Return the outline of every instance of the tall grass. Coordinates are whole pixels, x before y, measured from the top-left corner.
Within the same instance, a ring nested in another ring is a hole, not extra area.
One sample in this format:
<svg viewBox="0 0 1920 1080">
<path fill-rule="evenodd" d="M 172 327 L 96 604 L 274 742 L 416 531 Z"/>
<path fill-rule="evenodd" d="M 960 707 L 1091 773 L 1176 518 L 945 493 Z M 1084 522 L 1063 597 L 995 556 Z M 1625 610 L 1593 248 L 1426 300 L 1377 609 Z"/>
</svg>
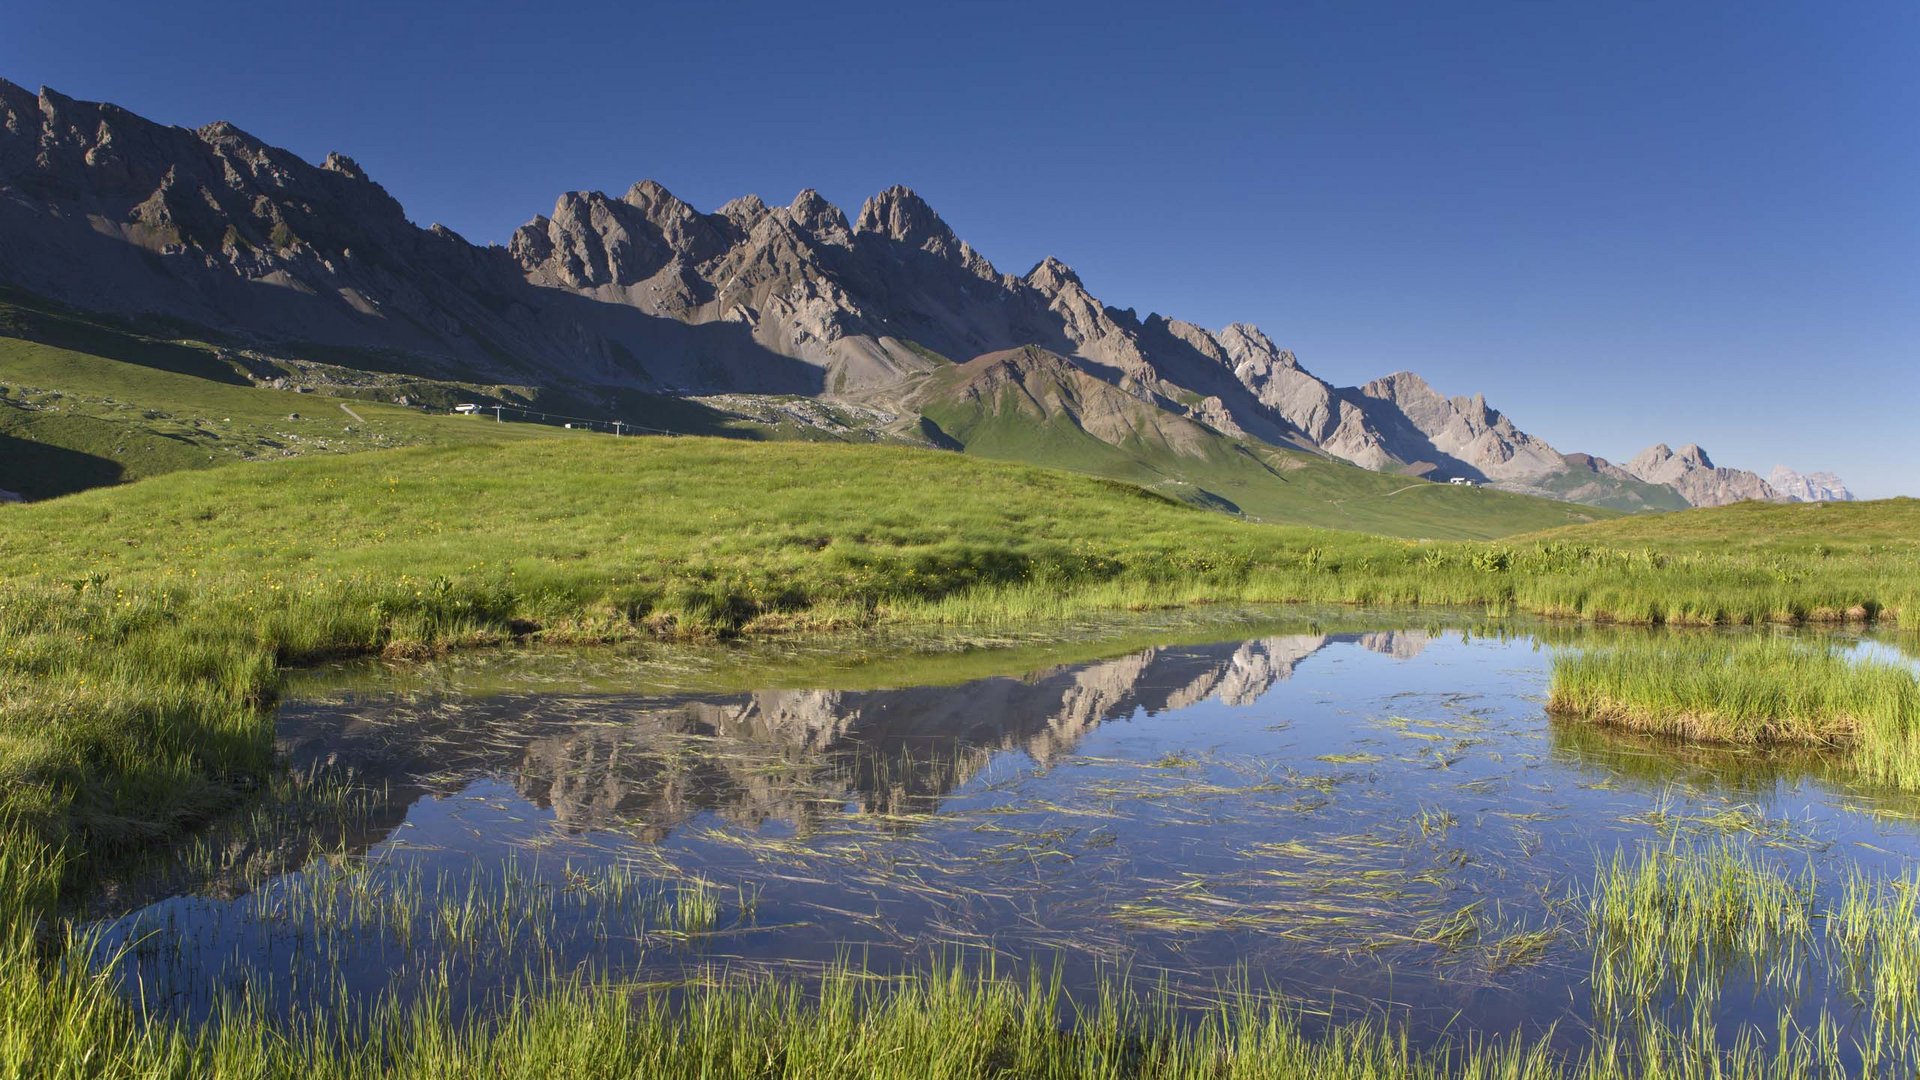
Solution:
<svg viewBox="0 0 1920 1080">
<path fill-rule="evenodd" d="M 1758 983 L 1780 954 L 1801 945 L 1810 934 L 1815 903 L 1811 873 L 1790 877 L 1729 841 L 1706 847 L 1641 852 L 1632 861 L 1620 852 L 1602 873 L 1588 909 L 1594 941 L 1592 990 L 1599 1010 L 1614 1015 L 1644 1009 L 1664 990 L 1685 994 L 1725 977 L 1727 969 L 1740 965 Z"/>
<path fill-rule="evenodd" d="M 1035 977 L 1021 981 L 956 970 L 886 980 L 838 970 L 810 989 L 765 979 L 726 977 L 672 991 L 630 993 L 619 986 L 572 976 L 539 993 L 515 995 L 495 1017 L 463 1024 L 450 1020 L 457 990 L 446 982 L 408 1004 L 385 1001 L 363 1018 L 339 1001 L 293 1022 L 270 1022 L 241 1004 L 197 1030 L 141 1020 L 100 979 L 62 970 L 46 985 L 18 979 L 17 969 L 0 964 L 7 1022 L 0 1030 L 0 1077 L 376 1078 L 530 1077 L 844 1080 L 950 1078 L 1165 1078 L 1169 1080 L 1296 1077 L 1330 1080 L 1517 1080 L 1712 1077 L 1753 1080 L 1840 1074 L 1849 1058 L 1827 1029 L 1784 1033 L 1781 1046 L 1764 1049 L 1744 1035 L 1719 1048 L 1710 1025 L 1686 1033 L 1655 1027 L 1625 1036 L 1608 1036 L 1578 1055 L 1557 1054 L 1544 1039 L 1458 1041 L 1432 1051 L 1416 1050 L 1399 1030 L 1377 1021 L 1341 1024 L 1310 1032 L 1286 1004 L 1257 998 L 1232 1001 L 1196 1017 L 1176 1013 L 1166 1000 L 1111 988 L 1082 1010 L 1070 1005 L 1058 983 Z"/>
<path fill-rule="evenodd" d="M 1748 744 L 1800 743 L 1840 745 L 1870 739 L 1903 738 L 1920 724 L 1920 680 L 1910 668 L 1885 662 L 1852 659 L 1826 644 L 1780 637 L 1691 637 L 1623 639 L 1602 648 L 1558 653 L 1553 661 L 1549 708 L 1612 725 L 1709 741 Z"/>
<path fill-rule="evenodd" d="M 1768 993 L 1784 1017 L 1780 1045 L 1791 1045 L 1786 1017 L 1804 1002 L 1820 1002 L 1814 1045 L 1837 1044 L 1839 1026 L 1845 1026 L 1854 1062 L 1849 1070 L 1821 1069 L 1815 1074 L 1911 1075 L 1920 1065 L 1920 882 L 1913 872 L 1890 879 L 1849 871 L 1834 898 L 1821 899 L 1811 867 L 1790 868 L 1724 841 L 1705 845 L 1644 846 L 1631 856 L 1619 852 L 1599 874 L 1587 905 L 1596 1018 L 1605 1026 L 1627 1023 L 1659 1029 L 1658 1012 L 1669 1004 L 1691 1005 L 1695 1020 L 1714 1009 L 1731 979 L 1740 978 L 1755 994 Z"/>
<path fill-rule="evenodd" d="M 1781 637 L 1711 637 L 1621 639 L 1602 647 L 1561 652 L 1553 659 L 1549 708 L 1561 714 L 1604 724 L 1695 740 L 1764 746 L 1791 744 L 1844 748 L 1849 769 L 1861 779 L 1904 790 L 1920 790 L 1920 676 L 1903 664 L 1849 657 L 1829 644 Z"/>
</svg>

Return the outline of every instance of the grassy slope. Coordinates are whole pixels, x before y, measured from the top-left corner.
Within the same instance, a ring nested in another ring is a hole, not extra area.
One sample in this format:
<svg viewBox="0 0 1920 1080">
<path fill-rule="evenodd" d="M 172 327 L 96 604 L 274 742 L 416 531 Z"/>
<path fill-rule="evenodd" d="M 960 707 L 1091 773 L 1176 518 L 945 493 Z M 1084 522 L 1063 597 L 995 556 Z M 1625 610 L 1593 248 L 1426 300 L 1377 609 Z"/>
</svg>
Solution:
<svg viewBox="0 0 1920 1080">
<path fill-rule="evenodd" d="M 1194 504 L 1237 510 L 1253 519 L 1433 539 L 1483 539 L 1610 518 L 1617 512 L 1479 488 L 1461 488 L 1375 472 L 1311 454 L 1246 444 L 1209 433 L 1198 455 L 1178 453 L 1164 443 L 1135 437 L 1116 446 L 1093 436 L 1065 415 L 1035 417 L 1008 400 L 989 410 L 949 401 L 928 403 L 922 411 L 971 454 L 1003 460 L 1033 463 L 1124 480 Z"/>
<path fill-rule="evenodd" d="M 168 472 L 248 460 L 431 444 L 486 445 L 538 437 L 589 437 L 542 425 L 501 425 L 479 418 L 432 415 L 383 403 L 253 387 L 0 336 L 0 487 L 37 499 Z M 1066 422 L 1030 425 L 1010 416 L 969 431 L 969 452 L 996 459 L 1034 462 L 1139 483 L 1179 499 L 1201 486 L 1259 519 L 1431 538 L 1485 538 L 1607 516 L 1607 512 L 1486 490 L 1449 488 L 1377 473 L 1303 454 L 1247 447 L 1217 438 L 1204 459 L 1175 455 L 1161 446 L 1110 447 Z M 789 437 L 819 436 L 810 430 Z"/>
<path fill-rule="evenodd" d="M 1576 465 L 1567 472 L 1543 478 L 1533 482 L 1539 487 L 1559 498 L 1575 498 L 1591 500 L 1590 504 L 1630 512 L 1650 510 L 1672 511 L 1689 509 L 1690 504 L 1672 488 L 1629 479 L 1603 478 Z M 1598 495 L 1602 483 L 1611 494 Z"/>
<path fill-rule="evenodd" d="M 645 429 L 757 439 L 822 437 L 818 431 L 793 424 L 758 424 L 736 420 L 694 401 L 616 388 L 544 388 L 449 382 L 379 370 L 382 356 L 355 356 L 358 367 L 346 368 L 300 359 L 273 359 L 196 340 L 188 327 L 134 325 L 70 309 L 0 286 L 0 487 L 36 500 L 169 472 L 241 461 L 430 444 L 492 444 L 539 436 L 585 436 L 559 426 L 568 417 L 619 418 Z M 500 402 L 559 415 L 545 423 L 498 424 L 444 414 L 458 401 Z M 437 408 L 437 415 L 390 404 L 401 397 Z M 255 385 L 278 378 L 287 390 Z M 299 393 L 292 384 L 320 392 Z"/>
<path fill-rule="evenodd" d="M 1520 539 L 1575 540 L 1664 551 L 1691 551 L 1710 545 L 1782 558 L 1826 559 L 1839 555 L 1910 557 L 1920 553 L 1920 499 L 1900 498 L 1870 502 L 1781 504 L 1750 502 L 1648 517 L 1621 518 L 1589 526 L 1548 531 Z"/>
<path fill-rule="evenodd" d="M 9 440 L 12 451 L 0 460 L 0 486 L 37 499 L 116 482 L 240 461 L 315 453 L 341 453 L 425 443 L 486 444 L 567 433 L 552 428 L 495 423 L 471 417 L 430 416 L 413 409 L 366 401 L 343 402 L 363 419 L 357 420 L 341 408 L 342 401 L 325 396 L 241 385 L 15 338 L 0 338 L 0 437 Z"/>
</svg>

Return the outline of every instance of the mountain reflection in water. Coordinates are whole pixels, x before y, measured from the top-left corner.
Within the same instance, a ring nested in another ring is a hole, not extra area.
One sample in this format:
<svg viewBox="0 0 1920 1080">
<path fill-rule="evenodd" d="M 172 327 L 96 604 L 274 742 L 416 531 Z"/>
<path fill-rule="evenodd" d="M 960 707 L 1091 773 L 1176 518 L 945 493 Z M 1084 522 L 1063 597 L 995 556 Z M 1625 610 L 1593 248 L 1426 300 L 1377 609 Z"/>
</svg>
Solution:
<svg viewBox="0 0 1920 1080">
<path fill-rule="evenodd" d="M 297 770 L 321 764 L 352 769 L 363 781 L 387 784 L 396 795 L 451 791 L 478 776 L 500 776 L 567 830 L 630 825 L 640 837 L 658 841 L 693 815 L 711 810 L 742 826 L 783 820 L 804 833 L 826 817 L 852 810 L 889 815 L 925 814 L 1003 751 L 1020 750 L 1044 766 L 1071 752 L 1098 724 L 1144 712 L 1148 717 L 1214 700 L 1230 706 L 1250 706 L 1327 645 L 1343 641 L 1400 660 L 1418 656 L 1432 639 L 1426 630 L 1341 635 L 1288 635 L 1221 644 L 1150 648 L 1116 659 L 944 686 L 870 690 L 771 690 L 719 697 L 670 700 L 542 695 L 458 701 L 391 699 L 343 709 L 336 703 L 295 703 L 282 710 L 281 749 Z"/>
</svg>

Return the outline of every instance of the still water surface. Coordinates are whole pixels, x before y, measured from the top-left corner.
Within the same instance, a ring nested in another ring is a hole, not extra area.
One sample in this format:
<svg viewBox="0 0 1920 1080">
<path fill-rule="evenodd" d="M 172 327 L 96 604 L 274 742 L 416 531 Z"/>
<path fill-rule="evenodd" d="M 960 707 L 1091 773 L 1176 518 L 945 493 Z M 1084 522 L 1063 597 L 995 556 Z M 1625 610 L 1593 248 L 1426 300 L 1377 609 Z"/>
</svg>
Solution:
<svg viewBox="0 0 1920 1080">
<path fill-rule="evenodd" d="M 1080 990 L 1120 977 L 1202 1004 L 1236 988 L 1280 992 L 1313 1017 L 1386 1016 L 1424 1042 L 1462 1031 L 1544 1033 L 1575 1047 L 1595 1023 L 1584 907 L 1599 865 L 1644 846 L 1731 841 L 1827 883 L 1854 867 L 1899 874 L 1920 847 L 1910 806 L 1822 783 L 1819 763 L 1681 748 L 1555 723 L 1542 709 L 1551 646 L 1581 643 L 1583 631 L 1523 624 L 1326 631 L 1302 617 L 1252 617 L 1053 647 L 890 649 L 870 657 L 651 649 L 609 669 L 605 655 L 462 671 L 353 669 L 312 678 L 280 711 L 279 742 L 296 775 L 351 780 L 357 791 L 324 853 L 273 865 L 254 838 L 216 841 L 204 881 L 101 922 L 130 992 L 164 1013 L 203 1019 L 223 996 L 245 991 L 282 1013 L 348 996 L 368 1002 L 447 979 L 460 1006 L 485 1010 L 518 978 L 584 971 L 642 985 L 747 969 L 800 977 L 840 961 L 888 973 L 961 963 L 1014 975 L 1036 966 Z M 1818 976 L 1796 991 L 1735 985 L 1716 1006 L 1724 1019 L 1771 1027 L 1778 1010 L 1846 1009 Z"/>
</svg>

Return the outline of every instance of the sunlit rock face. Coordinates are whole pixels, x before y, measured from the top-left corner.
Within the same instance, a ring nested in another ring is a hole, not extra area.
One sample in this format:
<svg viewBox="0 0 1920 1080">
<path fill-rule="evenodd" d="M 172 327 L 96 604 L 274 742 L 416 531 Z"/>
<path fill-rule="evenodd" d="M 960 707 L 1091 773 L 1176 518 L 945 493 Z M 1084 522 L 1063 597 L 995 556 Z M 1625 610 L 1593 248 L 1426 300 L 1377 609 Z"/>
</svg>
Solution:
<svg viewBox="0 0 1920 1080">
<path fill-rule="evenodd" d="M 1750 500 L 1769 501 L 1784 501 L 1783 496 L 1757 474 L 1743 470 L 1721 468 L 1715 465 L 1702 448 L 1690 443 L 1676 451 L 1664 444 L 1658 444 L 1644 451 L 1628 462 L 1624 468 L 1640 479 L 1673 487 L 1694 506 L 1715 506 Z"/>
</svg>

